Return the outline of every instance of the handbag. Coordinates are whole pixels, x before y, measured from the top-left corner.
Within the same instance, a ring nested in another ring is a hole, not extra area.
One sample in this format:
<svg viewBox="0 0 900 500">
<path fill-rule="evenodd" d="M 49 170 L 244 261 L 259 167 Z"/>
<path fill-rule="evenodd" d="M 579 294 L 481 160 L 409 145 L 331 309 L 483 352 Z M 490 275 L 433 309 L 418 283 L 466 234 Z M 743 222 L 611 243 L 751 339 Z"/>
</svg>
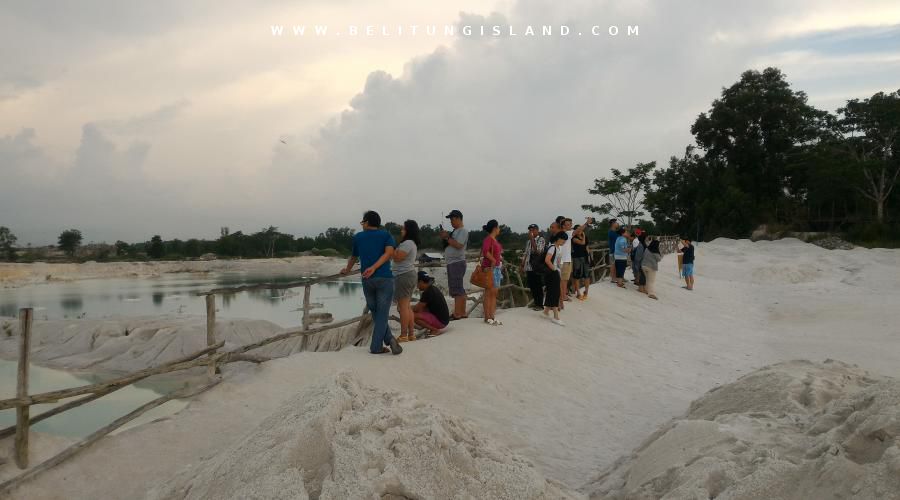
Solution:
<svg viewBox="0 0 900 500">
<path fill-rule="evenodd" d="M 489 268 L 486 270 L 481 266 L 480 261 L 471 274 L 470 283 L 484 289 L 492 289 L 494 285 L 494 282 L 492 269 Z"/>
</svg>

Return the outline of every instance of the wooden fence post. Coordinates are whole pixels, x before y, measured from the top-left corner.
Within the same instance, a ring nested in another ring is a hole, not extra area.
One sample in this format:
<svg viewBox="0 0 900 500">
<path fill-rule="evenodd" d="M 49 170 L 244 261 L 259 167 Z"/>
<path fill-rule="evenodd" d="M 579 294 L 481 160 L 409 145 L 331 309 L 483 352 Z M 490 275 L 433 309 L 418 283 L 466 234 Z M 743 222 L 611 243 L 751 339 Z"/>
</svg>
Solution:
<svg viewBox="0 0 900 500">
<path fill-rule="evenodd" d="M 31 333 L 33 318 L 33 308 L 24 308 L 19 311 L 20 324 L 19 357 L 17 379 L 17 398 L 23 398 L 28 396 L 28 384 L 30 355 Z M 16 408 L 16 430 L 14 442 L 15 460 L 18 467 L 22 469 L 28 468 L 29 428 L 30 405 L 21 405 Z"/>
<path fill-rule="evenodd" d="M 310 318 L 309 319 L 310 312 L 310 303 L 311 285 L 306 285 L 304 289 L 303 307 L 303 311 L 302 326 L 304 330 L 309 330 Z"/>
<path fill-rule="evenodd" d="M 207 332 L 207 346 L 215 345 L 216 341 L 215 328 L 216 319 L 215 298 L 214 294 L 206 295 Z M 215 360 L 216 351 L 211 351 L 208 355 L 210 360 L 207 371 L 208 376 L 211 380 L 219 371 L 216 365 Z"/>
</svg>

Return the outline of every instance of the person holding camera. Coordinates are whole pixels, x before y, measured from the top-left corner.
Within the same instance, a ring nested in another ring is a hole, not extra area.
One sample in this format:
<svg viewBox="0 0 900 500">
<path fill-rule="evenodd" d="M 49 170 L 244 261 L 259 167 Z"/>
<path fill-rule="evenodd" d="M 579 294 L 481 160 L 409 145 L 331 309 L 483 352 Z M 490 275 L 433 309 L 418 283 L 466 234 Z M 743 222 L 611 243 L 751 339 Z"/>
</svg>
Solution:
<svg viewBox="0 0 900 500">
<path fill-rule="evenodd" d="M 446 217 L 450 222 L 453 229 L 449 232 L 440 227 L 440 235 L 445 246 L 444 255 L 447 271 L 449 292 L 454 301 L 454 311 L 450 318 L 451 321 L 466 318 L 466 292 L 464 286 L 464 278 L 466 271 L 466 248 L 469 234 L 463 223 L 463 215 L 459 210 L 453 209 Z"/>
</svg>

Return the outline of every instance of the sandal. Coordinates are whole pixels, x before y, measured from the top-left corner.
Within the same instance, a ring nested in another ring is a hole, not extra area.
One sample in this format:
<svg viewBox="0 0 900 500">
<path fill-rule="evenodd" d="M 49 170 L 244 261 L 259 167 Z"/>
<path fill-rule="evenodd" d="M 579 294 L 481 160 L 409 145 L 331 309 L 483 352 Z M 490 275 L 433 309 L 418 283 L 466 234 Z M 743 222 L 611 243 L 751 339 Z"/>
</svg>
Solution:
<svg viewBox="0 0 900 500">
<path fill-rule="evenodd" d="M 468 318 L 468 316 L 456 317 L 455 315 L 451 315 L 450 317 L 450 321 L 454 321 Z"/>
<path fill-rule="evenodd" d="M 658 298 L 654 295 L 648 295 L 649 298 L 656 300 L 658 300 Z"/>
<path fill-rule="evenodd" d="M 617 286 L 621 288 L 626 288 L 626 285 L 623 283 L 617 283 Z"/>
</svg>

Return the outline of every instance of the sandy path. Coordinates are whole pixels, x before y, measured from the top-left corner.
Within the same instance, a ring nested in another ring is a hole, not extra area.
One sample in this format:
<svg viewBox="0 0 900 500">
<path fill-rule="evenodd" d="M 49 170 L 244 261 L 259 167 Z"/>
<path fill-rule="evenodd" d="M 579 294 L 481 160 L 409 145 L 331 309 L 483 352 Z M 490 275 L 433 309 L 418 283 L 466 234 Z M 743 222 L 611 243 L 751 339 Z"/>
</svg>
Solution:
<svg viewBox="0 0 900 500">
<path fill-rule="evenodd" d="M 730 382 L 746 372 L 775 362 L 792 359 L 838 359 L 884 375 L 900 377 L 900 333 L 886 316 L 900 300 L 895 284 L 900 276 L 900 252 L 879 250 L 829 251 L 794 241 L 756 243 L 721 241 L 699 247 L 697 291 L 680 290 L 671 255 L 662 262 L 657 303 L 635 292 L 602 284 L 592 289 L 589 303 L 572 303 L 565 314 L 567 328 L 558 328 L 529 310 L 502 311 L 503 327 L 489 327 L 476 320 L 455 324 L 445 337 L 410 344 L 402 356 L 371 356 L 361 348 L 332 353 L 303 353 L 230 375 L 224 384 L 203 396 L 176 417 L 109 438 L 72 461 L 44 475 L 16 494 L 24 498 L 136 498 L 148 488 L 233 442 L 256 425 L 286 399 L 314 381 L 349 368 L 371 385 L 410 392 L 456 415 L 467 416 L 502 443 L 534 461 L 546 476 L 578 488 L 620 456 L 629 452 L 658 427 L 686 410 L 688 403 L 715 386 Z"/>
</svg>

